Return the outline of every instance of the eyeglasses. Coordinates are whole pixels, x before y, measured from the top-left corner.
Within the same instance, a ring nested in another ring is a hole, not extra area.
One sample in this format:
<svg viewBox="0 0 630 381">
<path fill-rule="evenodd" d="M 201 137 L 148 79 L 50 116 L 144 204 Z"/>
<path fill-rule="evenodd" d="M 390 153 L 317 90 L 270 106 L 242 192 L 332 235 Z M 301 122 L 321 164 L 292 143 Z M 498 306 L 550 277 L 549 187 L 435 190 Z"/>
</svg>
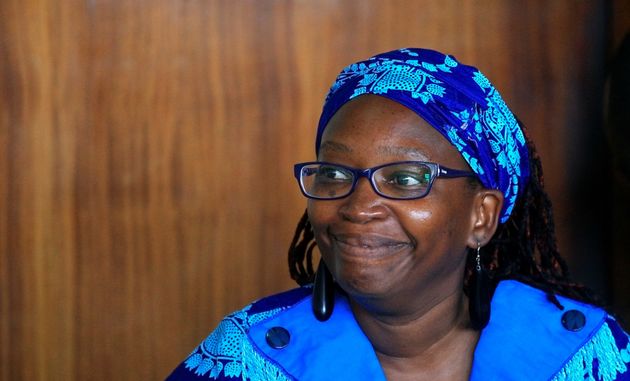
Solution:
<svg viewBox="0 0 630 381">
<path fill-rule="evenodd" d="M 320 200 L 332 200 L 346 197 L 353 192 L 359 179 L 363 177 L 368 178 L 374 191 L 379 195 L 385 198 L 399 200 L 408 200 L 422 198 L 428 194 L 434 181 L 437 177 L 449 178 L 468 177 L 477 176 L 473 172 L 451 169 L 443 167 L 436 163 L 417 161 L 404 161 L 385 164 L 371 168 L 359 169 L 326 162 L 310 162 L 295 164 L 294 169 L 294 175 L 298 181 L 302 193 L 308 198 Z"/>
</svg>

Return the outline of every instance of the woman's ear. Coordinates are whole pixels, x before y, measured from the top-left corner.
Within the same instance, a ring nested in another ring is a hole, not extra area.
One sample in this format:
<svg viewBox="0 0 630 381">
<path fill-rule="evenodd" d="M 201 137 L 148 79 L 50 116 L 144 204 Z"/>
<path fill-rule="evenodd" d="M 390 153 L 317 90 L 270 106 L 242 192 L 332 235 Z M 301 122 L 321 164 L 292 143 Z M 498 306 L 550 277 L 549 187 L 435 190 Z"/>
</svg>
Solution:
<svg viewBox="0 0 630 381">
<path fill-rule="evenodd" d="M 488 243 L 496 231 L 499 221 L 504 199 L 502 192 L 491 189 L 480 189 L 476 194 L 474 200 L 474 207 L 471 214 L 472 222 L 472 227 L 471 234 L 469 239 L 468 246 L 476 249 L 478 245 L 484 246 Z"/>
</svg>

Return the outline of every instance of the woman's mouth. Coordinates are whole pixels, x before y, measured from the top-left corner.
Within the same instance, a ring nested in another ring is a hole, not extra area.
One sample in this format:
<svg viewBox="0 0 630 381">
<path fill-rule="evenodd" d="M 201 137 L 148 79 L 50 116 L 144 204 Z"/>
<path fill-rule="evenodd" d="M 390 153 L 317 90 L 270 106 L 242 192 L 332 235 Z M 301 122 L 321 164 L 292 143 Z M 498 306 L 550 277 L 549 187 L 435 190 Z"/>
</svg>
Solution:
<svg viewBox="0 0 630 381">
<path fill-rule="evenodd" d="M 335 234 L 330 234 L 333 247 L 335 250 L 344 256 L 351 257 L 355 257 L 363 259 L 380 259 L 398 253 L 403 250 L 411 247 L 410 241 L 402 241 L 374 234 L 355 234 L 357 233 L 347 234 L 343 233 Z"/>
</svg>

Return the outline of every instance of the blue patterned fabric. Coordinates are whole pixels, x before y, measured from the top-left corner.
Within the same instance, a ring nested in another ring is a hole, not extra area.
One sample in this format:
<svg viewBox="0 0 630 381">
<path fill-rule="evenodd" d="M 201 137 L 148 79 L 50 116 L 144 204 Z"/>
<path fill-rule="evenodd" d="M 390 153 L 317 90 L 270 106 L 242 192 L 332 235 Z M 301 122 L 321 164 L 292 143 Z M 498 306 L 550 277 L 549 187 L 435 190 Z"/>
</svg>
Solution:
<svg viewBox="0 0 630 381">
<path fill-rule="evenodd" d="M 242 310 L 228 316 L 223 320 L 212 334 L 206 338 L 190 356 L 184 362 L 187 369 L 200 376 L 207 376 L 212 379 L 225 378 L 239 378 L 247 372 L 243 365 L 242 357 L 244 352 L 244 347 L 247 343 L 244 336 L 251 326 L 276 314 L 282 310 L 279 308 L 255 314 L 249 314 L 250 305 Z"/>
<path fill-rule="evenodd" d="M 459 63 L 455 58 L 432 50 L 410 48 L 387 52 L 348 66 L 340 73 L 327 95 L 317 131 L 316 148 L 318 153 L 323 132 L 330 119 L 340 107 L 350 100 L 363 94 L 374 94 L 386 97 L 411 109 L 429 123 L 457 148 L 485 187 L 500 190 L 505 199 L 501 215 L 501 222 L 507 221 L 518 196 L 522 193 L 529 177 L 529 158 L 524 135 L 514 116 L 490 81 L 476 68 Z"/>
<path fill-rule="evenodd" d="M 316 321 L 311 310 L 311 288 L 300 288 L 262 300 L 226 317 L 216 330 L 168 377 L 167 381 L 216 381 L 253 380 L 257 381 L 316 380 L 365 380 L 384 381 L 385 377 L 371 344 L 355 320 L 347 299 L 343 295 L 337 294 L 333 314 L 327 322 Z M 613 318 L 600 309 L 559 296 L 564 309 L 559 309 L 547 300 L 545 292 L 515 281 L 504 281 L 499 284 L 492 300 L 491 321 L 482 332 L 474 354 L 470 381 L 550 380 L 555 381 L 630 381 L 630 339 Z M 273 327 L 283 327 L 291 334 L 288 346 L 282 349 L 272 348 L 266 341 L 266 333 Z M 572 309 L 580 311 L 586 316 L 586 324 L 580 331 L 570 331 L 564 328 L 561 322 L 563 313 Z"/>
<path fill-rule="evenodd" d="M 173 372 L 167 379 L 172 381 L 179 380 L 220 380 L 224 381 L 245 380 L 266 380 L 281 381 L 292 380 L 292 378 L 284 375 L 283 371 L 267 359 L 251 342 L 247 337 L 251 328 L 272 317 L 311 294 L 312 290 L 306 286 L 259 300 L 225 317 L 218 326 Z"/>
</svg>

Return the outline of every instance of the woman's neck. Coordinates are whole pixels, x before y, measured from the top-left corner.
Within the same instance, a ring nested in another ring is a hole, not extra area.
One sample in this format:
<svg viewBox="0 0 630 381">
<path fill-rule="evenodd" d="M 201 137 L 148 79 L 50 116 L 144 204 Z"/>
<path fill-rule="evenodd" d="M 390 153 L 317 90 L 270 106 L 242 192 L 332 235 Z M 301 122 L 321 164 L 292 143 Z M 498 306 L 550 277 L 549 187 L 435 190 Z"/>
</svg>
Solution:
<svg viewBox="0 0 630 381">
<path fill-rule="evenodd" d="M 480 333 L 471 328 L 468 314 L 467 299 L 461 291 L 456 291 L 443 297 L 416 313 L 395 314 L 389 313 L 385 315 L 372 312 L 378 309 L 363 306 L 350 298 L 351 307 L 359 325 L 371 342 L 388 380 L 421 380 L 425 379 L 438 380 L 467 380 L 469 376 L 475 347 Z"/>
</svg>

